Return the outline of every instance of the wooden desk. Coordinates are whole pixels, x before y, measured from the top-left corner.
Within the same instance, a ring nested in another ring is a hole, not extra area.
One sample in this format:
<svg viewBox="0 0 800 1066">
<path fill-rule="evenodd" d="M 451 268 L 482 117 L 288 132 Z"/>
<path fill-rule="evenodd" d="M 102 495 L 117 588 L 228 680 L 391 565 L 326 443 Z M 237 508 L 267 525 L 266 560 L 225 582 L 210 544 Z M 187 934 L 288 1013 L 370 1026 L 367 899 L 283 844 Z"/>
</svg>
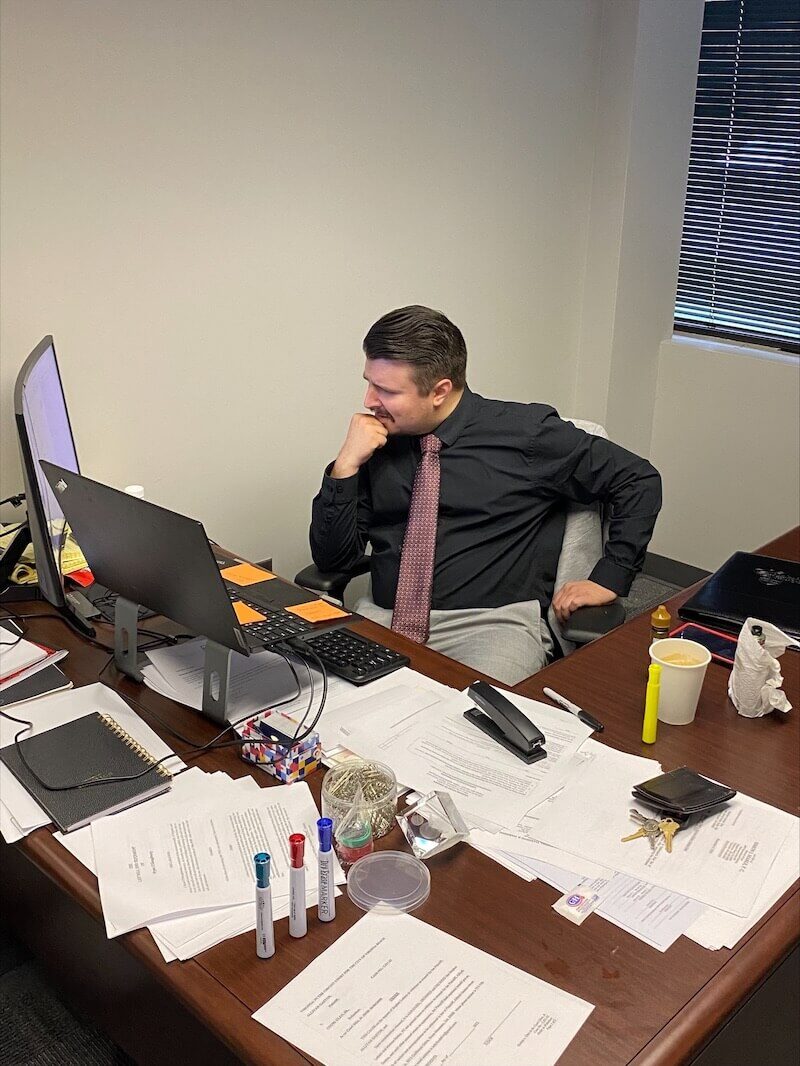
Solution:
<svg viewBox="0 0 800 1066">
<path fill-rule="evenodd" d="M 709 952 L 683 937 L 664 955 L 596 916 L 576 928 L 550 910 L 557 893 L 539 881 L 529 885 L 470 848 L 463 845 L 429 861 L 433 892 L 416 916 L 596 1005 L 596 1009 L 560 1060 L 564 1065 L 687 1063 L 797 943 L 800 891 L 796 885 L 732 951 Z M 250 1015 L 358 919 L 361 913 L 343 895 L 337 903 L 337 920 L 328 927 L 310 918 L 307 938 L 290 940 L 285 919 L 276 925 L 277 956 L 266 963 L 255 958 L 253 933 L 230 940 L 185 963 L 164 964 L 148 932 L 140 930 L 108 943 L 104 935 L 95 878 L 42 829 L 15 845 L 0 848 L 0 899 L 16 930 L 46 962 L 74 1000 L 93 1015 L 130 1054 L 146 1065 L 180 1061 L 221 1064 L 238 1059 L 255 1064 L 291 1064 L 309 1059 L 250 1019 Z M 546 684 L 570 696 L 605 721 L 604 741 L 618 748 L 659 758 L 667 768 L 686 763 L 778 807 L 797 813 L 800 794 L 800 712 L 753 721 L 738 718 L 726 697 L 727 668 L 711 663 L 695 723 L 685 727 L 660 727 L 658 743 L 649 749 L 639 741 L 650 627 L 644 615 L 523 683 L 516 690 L 537 697 Z M 57 621 L 41 620 L 31 634 L 71 650 L 65 666 L 77 685 L 93 682 L 106 657 L 77 639 Z M 118 687 L 200 743 L 213 735 L 213 727 L 197 716 L 122 678 Z M 392 643 L 411 655 L 414 666 L 451 685 L 464 687 L 475 674 L 450 660 L 393 636 Z M 226 751 L 206 754 L 198 763 L 206 769 L 224 769 L 235 777 L 251 773 L 264 785 L 271 780 Z M 783 661 L 787 692 L 795 708 L 800 702 L 800 656 L 787 653 Z M 800 559 L 798 530 L 764 547 L 767 554 Z M 365 621 L 358 627 L 368 635 L 385 636 L 385 632 Z M 308 781 L 318 800 L 322 774 L 316 774 Z M 381 843 L 402 846 L 398 829 Z"/>
</svg>

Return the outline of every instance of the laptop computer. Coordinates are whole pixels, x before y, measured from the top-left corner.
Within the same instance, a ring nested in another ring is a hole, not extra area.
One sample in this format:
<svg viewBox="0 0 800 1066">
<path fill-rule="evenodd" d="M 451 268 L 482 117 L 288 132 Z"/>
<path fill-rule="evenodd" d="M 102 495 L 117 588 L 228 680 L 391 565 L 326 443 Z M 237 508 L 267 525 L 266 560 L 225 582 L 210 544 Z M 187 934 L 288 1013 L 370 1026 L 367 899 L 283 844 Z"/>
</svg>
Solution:
<svg viewBox="0 0 800 1066">
<path fill-rule="evenodd" d="M 738 551 L 722 565 L 694 595 L 679 608 L 678 613 L 681 618 L 736 633 L 749 616 L 770 622 L 795 639 L 800 639 L 800 563 Z"/>
<path fill-rule="evenodd" d="M 334 620 L 315 622 L 302 617 L 302 606 L 321 604 L 318 597 L 262 570 L 266 579 L 246 585 L 225 579 L 207 537 L 202 523 L 54 464 L 42 460 L 41 467 L 96 579 L 129 601 L 149 608 L 226 648 L 245 654 L 310 632 L 338 628 L 353 618 L 341 611 Z M 329 611 L 310 611 L 311 617 Z M 236 560 L 228 560 L 229 567 L 236 567 Z M 301 607 L 301 614 L 286 609 Z M 259 576 L 250 572 L 247 579 Z"/>
</svg>

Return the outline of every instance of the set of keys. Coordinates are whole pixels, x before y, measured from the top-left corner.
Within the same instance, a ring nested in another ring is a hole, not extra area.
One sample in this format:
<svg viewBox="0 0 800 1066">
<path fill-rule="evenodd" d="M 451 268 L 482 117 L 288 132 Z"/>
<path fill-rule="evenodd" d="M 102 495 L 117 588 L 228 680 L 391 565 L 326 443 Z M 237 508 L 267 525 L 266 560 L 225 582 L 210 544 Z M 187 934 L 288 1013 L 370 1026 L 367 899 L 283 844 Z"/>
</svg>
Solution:
<svg viewBox="0 0 800 1066">
<path fill-rule="evenodd" d="M 672 818 L 659 819 L 646 817 L 635 809 L 630 809 L 630 817 L 639 824 L 639 829 L 635 832 L 622 838 L 622 842 L 647 837 L 651 850 L 655 850 L 656 842 L 659 836 L 663 836 L 667 853 L 672 853 L 672 842 L 675 834 L 680 828 L 680 824 Z"/>
</svg>

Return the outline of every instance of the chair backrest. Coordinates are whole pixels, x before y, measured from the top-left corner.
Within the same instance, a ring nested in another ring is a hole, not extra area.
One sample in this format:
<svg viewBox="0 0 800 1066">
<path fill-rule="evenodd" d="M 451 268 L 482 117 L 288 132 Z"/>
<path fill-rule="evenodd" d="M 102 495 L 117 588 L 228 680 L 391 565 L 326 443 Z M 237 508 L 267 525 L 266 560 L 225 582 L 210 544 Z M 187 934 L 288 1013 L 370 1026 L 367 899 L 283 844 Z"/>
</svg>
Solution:
<svg viewBox="0 0 800 1066">
<path fill-rule="evenodd" d="M 603 519 L 600 504 L 569 503 L 567 510 L 564 533 L 555 582 L 555 590 L 568 581 L 586 579 L 603 553 L 604 539 Z M 576 645 L 565 638 L 551 606 L 548 610 L 548 623 L 565 655 L 575 649 Z M 607 439 L 608 435 L 605 429 L 597 423 L 571 418 L 566 420 L 588 433 Z"/>
</svg>

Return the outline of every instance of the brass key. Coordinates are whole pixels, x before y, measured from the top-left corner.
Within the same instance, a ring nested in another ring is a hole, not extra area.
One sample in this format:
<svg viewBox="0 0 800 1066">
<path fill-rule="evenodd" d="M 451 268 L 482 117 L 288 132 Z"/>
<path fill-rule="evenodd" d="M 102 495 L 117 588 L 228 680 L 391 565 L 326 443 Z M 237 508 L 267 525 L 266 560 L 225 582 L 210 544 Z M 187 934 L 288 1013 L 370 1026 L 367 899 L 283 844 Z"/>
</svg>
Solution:
<svg viewBox="0 0 800 1066">
<path fill-rule="evenodd" d="M 646 817 L 635 809 L 630 809 L 630 815 L 635 821 L 639 823 L 642 831 L 622 840 L 634 839 L 642 835 L 647 835 L 651 850 L 655 850 L 656 839 L 661 835 L 660 822 L 656 819 Z"/>
<path fill-rule="evenodd" d="M 621 838 L 621 842 L 626 842 L 643 837 L 649 837 L 650 835 L 645 827 L 641 826 L 635 833 L 625 836 Z"/>
<path fill-rule="evenodd" d="M 664 837 L 666 850 L 668 853 L 672 853 L 672 843 L 675 833 L 681 828 L 679 823 L 671 818 L 665 818 L 659 824 L 660 830 Z"/>
</svg>

